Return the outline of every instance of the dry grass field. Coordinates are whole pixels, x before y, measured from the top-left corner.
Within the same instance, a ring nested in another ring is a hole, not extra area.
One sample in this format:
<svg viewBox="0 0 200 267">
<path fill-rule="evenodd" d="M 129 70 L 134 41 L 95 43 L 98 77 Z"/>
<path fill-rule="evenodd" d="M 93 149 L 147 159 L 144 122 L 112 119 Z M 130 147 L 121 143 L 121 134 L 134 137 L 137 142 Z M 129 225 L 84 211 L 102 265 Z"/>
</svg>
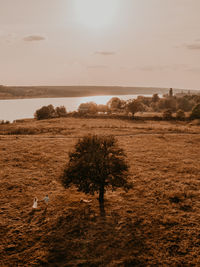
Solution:
<svg viewBox="0 0 200 267">
<path fill-rule="evenodd" d="M 200 266 L 200 127 L 183 122 L 147 122 L 125 121 L 106 119 L 84 119 L 66 118 L 42 121 L 28 120 L 24 122 L 7 125 L 0 125 L 0 149 L 1 153 L 0 162 L 0 266 L 170 266 Z M 77 192 L 75 188 L 65 189 L 60 184 L 59 177 L 68 159 L 68 152 L 72 149 L 78 138 L 88 133 L 103 134 L 111 134 L 117 137 L 120 146 L 125 150 L 130 167 L 130 172 L 134 187 L 127 193 L 121 190 L 106 193 L 106 199 L 105 203 L 106 217 L 101 217 L 98 204 L 97 196 L 87 196 L 81 193 Z M 47 193 L 51 199 L 47 210 L 42 200 Z M 35 195 L 39 200 L 38 210 L 32 210 L 33 199 Z M 92 201 L 88 203 L 81 201 L 81 198 Z"/>
</svg>

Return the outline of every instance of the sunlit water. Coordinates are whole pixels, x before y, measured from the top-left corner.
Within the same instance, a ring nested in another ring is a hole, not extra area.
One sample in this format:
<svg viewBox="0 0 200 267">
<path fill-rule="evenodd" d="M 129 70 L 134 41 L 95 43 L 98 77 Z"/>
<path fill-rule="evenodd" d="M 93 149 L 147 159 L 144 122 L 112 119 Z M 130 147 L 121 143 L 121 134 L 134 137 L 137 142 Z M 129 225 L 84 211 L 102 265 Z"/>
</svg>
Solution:
<svg viewBox="0 0 200 267">
<path fill-rule="evenodd" d="M 122 95 L 118 96 L 109 95 L 105 96 L 100 96 L 78 97 L 55 98 L 44 98 L 28 99 L 6 100 L 0 100 L 0 120 L 8 120 L 11 122 L 14 120 L 18 119 L 29 118 L 33 118 L 34 116 L 35 111 L 43 106 L 45 106 L 51 104 L 55 107 L 60 106 L 65 106 L 67 111 L 67 112 L 76 111 L 81 103 L 94 102 L 98 104 L 105 104 L 113 97 L 118 97 L 123 100 L 133 99 L 137 98 L 138 95 Z M 144 95 L 147 96 L 149 95 Z"/>
</svg>

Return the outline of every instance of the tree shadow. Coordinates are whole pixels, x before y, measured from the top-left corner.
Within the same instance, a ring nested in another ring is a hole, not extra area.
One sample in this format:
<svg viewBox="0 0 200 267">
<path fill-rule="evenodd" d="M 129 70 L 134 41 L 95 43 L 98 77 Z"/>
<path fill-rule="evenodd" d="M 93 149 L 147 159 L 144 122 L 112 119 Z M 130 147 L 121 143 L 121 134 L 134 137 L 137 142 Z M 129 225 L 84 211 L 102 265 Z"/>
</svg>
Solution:
<svg viewBox="0 0 200 267">
<path fill-rule="evenodd" d="M 28 214 L 29 218 L 28 219 L 28 223 L 31 223 L 33 219 L 38 217 L 39 215 L 40 219 L 41 219 L 45 217 L 46 217 L 47 209 L 47 208 L 44 209 L 42 213 L 41 214 L 42 209 L 41 208 L 39 209 L 32 209 Z M 41 216 L 42 214 L 42 218 Z"/>
<path fill-rule="evenodd" d="M 34 215 L 36 212 L 35 208 L 34 210 L 33 208 L 28 214 L 29 216 L 28 223 L 30 223 L 34 217 Z"/>
<path fill-rule="evenodd" d="M 131 266 L 145 266 L 145 264 L 140 264 L 139 256 L 146 250 L 146 248 L 140 236 L 135 233 L 135 224 L 124 217 L 124 223 L 119 225 L 115 217 L 121 216 L 118 214 L 108 215 L 106 220 L 102 220 L 106 216 L 104 203 L 100 207 L 100 215 L 91 209 L 80 207 L 76 209 L 71 208 L 61 216 L 57 220 L 56 224 L 49 231 L 48 236 L 44 238 L 43 242 L 49 246 L 48 253 L 46 260 L 49 266 L 108 266 L 112 261 L 119 260 L 126 263 L 127 267 L 130 262 Z"/>
</svg>

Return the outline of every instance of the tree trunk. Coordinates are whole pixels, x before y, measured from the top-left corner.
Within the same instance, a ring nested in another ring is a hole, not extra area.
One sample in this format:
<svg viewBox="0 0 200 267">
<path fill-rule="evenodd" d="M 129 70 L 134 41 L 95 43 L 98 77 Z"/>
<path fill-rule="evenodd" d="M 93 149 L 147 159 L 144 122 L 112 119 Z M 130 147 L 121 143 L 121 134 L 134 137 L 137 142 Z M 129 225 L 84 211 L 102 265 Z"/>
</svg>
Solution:
<svg viewBox="0 0 200 267">
<path fill-rule="evenodd" d="M 104 185 L 102 185 L 100 186 L 99 195 L 99 203 L 100 213 L 101 217 L 105 217 L 104 201 L 104 191 L 105 193 L 104 189 Z"/>
<path fill-rule="evenodd" d="M 104 185 L 102 185 L 100 186 L 99 195 L 99 200 L 100 204 L 103 203 L 104 203 Z"/>
</svg>

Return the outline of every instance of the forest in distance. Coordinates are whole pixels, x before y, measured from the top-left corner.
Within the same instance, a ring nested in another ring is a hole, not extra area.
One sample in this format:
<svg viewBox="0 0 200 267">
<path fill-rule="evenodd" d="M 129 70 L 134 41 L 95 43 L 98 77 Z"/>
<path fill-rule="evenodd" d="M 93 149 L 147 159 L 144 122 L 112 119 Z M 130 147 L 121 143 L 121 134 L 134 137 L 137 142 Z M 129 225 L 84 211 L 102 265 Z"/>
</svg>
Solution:
<svg viewBox="0 0 200 267">
<path fill-rule="evenodd" d="M 130 95 L 134 94 L 149 95 L 156 94 L 154 93 L 161 94 L 166 94 L 170 88 L 146 87 L 134 87 L 112 86 L 8 86 L 0 85 L 0 99 L 11 99 L 34 98 L 38 98 L 61 97 L 81 97 L 85 96 L 104 95 Z M 191 94 L 195 94 L 199 91 L 195 90 L 183 89 L 173 89 L 175 93 L 182 93 L 180 92 L 187 93 L 189 90 Z"/>
</svg>

